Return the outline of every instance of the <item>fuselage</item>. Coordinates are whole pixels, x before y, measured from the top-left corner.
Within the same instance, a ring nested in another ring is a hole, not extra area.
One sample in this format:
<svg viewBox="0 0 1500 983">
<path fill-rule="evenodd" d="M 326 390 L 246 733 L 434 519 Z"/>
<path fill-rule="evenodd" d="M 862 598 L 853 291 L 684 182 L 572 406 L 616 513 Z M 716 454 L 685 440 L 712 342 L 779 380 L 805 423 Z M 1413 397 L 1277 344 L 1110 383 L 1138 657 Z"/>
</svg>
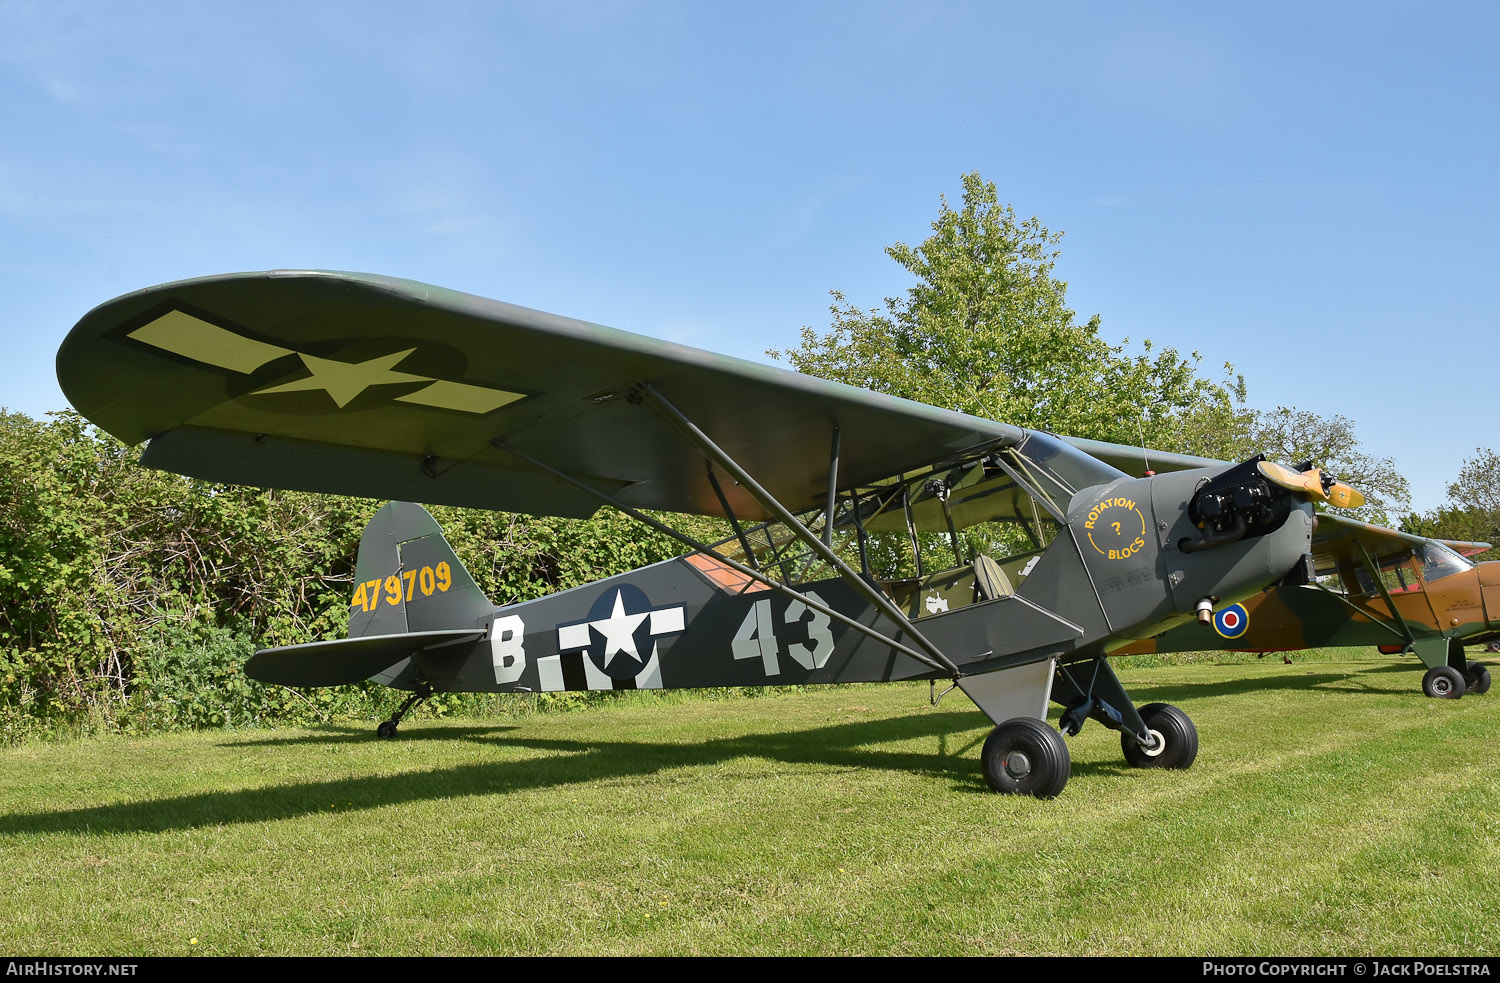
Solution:
<svg viewBox="0 0 1500 983">
<path fill-rule="evenodd" d="M 1186 626 L 1115 649 L 1116 655 L 1216 649 L 1257 652 L 1294 651 L 1307 648 L 1376 646 L 1389 655 L 1407 650 L 1413 642 L 1448 639 L 1459 643 L 1488 641 L 1500 636 L 1500 560 L 1460 566 L 1424 563 L 1416 556 L 1394 578 L 1388 565 L 1384 592 L 1364 572 L 1321 585 L 1279 586 L 1255 593 L 1241 600 L 1242 620 L 1227 633 L 1207 626 Z"/>
<path fill-rule="evenodd" d="M 910 631 L 881 612 L 843 577 L 828 577 L 792 584 L 800 598 L 745 575 L 715 553 L 700 551 L 539 599 L 474 615 L 472 624 L 442 623 L 445 628 L 481 628 L 486 634 L 460 659 L 456 650 L 424 655 L 377 678 L 404 689 L 421 679 L 438 691 L 543 691 L 764 685 L 936 678 L 951 674 L 893 650 L 886 639 L 911 646 Z M 1254 536 L 1195 550 L 1183 548 L 1205 536 L 1188 508 L 1196 491 L 1223 468 L 1133 478 L 1100 466 L 1090 472 L 1111 479 L 1073 493 L 1047 546 L 997 561 L 987 557 L 899 578 L 868 577 L 964 675 L 1056 658 L 1061 664 L 1094 657 L 1124 640 L 1147 637 L 1190 619 L 1202 598 L 1225 601 L 1246 597 L 1283 578 L 1308 553 L 1312 524 L 1309 505 L 1292 506 L 1281 523 Z M 437 627 L 421 618 L 428 599 L 418 590 L 407 603 L 409 629 Z M 874 630 L 874 638 L 816 609 L 819 604 Z"/>
</svg>

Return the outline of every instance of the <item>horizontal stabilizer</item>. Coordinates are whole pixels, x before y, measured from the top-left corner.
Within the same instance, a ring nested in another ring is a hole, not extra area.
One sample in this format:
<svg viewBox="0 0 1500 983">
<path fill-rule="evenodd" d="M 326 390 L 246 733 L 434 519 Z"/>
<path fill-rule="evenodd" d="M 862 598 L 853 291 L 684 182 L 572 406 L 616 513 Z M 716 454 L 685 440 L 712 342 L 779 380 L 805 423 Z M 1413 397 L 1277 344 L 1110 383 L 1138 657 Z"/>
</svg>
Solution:
<svg viewBox="0 0 1500 983">
<path fill-rule="evenodd" d="M 256 681 L 295 687 L 316 687 L 340 685 L 362 681 L 418 653 L 444 645 L 477 640 L 485 636 L 485 630 L 459 629 L 371 636 L 324 641 L 258 650 L 246 663 L 245 674 Z"/>
</svg>

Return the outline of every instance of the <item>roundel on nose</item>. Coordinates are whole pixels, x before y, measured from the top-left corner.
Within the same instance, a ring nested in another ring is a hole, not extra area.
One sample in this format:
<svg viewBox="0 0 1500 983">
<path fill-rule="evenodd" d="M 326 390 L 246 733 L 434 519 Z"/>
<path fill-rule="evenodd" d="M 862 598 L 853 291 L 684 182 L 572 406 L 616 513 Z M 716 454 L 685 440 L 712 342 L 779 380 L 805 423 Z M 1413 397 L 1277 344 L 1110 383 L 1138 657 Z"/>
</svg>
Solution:
<svg viewBox="0 0 1500 983">
<path fill-rule="evenodd" d="M 1243 605 L 1235 603 L 1215 613 L 1213 620 L 1214 628 L 1218 634 L 1227 639 L 1233 639 L 1242 636 L 1248 628 L 1249 618 L 1247 610 Z"/>
</svg>

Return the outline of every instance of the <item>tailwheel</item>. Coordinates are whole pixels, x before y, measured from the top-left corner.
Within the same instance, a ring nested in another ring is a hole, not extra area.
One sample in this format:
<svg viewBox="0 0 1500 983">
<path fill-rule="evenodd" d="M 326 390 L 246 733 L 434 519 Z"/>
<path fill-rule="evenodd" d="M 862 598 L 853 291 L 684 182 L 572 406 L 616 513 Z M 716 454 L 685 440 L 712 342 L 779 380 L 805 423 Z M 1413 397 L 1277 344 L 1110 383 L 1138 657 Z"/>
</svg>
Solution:
<svg viewBox="0 0 1500 983">
<path fill-rule="evenodd" d="M 1490 674 L 1486 666 L 1480 663 L 1468 663 L 1465 674 L 1466 692 L 1478 695 L 1486 693 L 1490 686 Z"/>
<path fill-rule="evenodd" d="M 423 681 L 418 683 L 414 689 L 404 702 L 390 718 L 378 725 L 377 734 L 380 738 L 391 739 L 396 738 L 398 725 L 404 717 L 408 713 L 418 704 L 431 696 L 434 691 L 428 682 Z"/>
<path fill-rule="evenodd" d="M 1468 685 L 1463 675 L 1455 668 L 1444 665 L 1429 669 L 1424 675 L 1422 682 L 1422 688 L 1425 695 L 1431 698 L 1448 699 L 1460 699 Z"/>
<path fill-rule="evenodd" d="M 1043 721 L 1032 718 L 1013 718 L 997 726 L 985 742 L 981 757 L 986 781 L 994 791 L 1009 794 L 1024 794 L 1042 798 L 1056 797 L 1067 783 L 1071 770 L 1070 754 L 1061 734 Z"/>
<path fill-rule="evenodd" d="M 1195 760 L 1198 749 L 1198 737 L 1196 729 L 1188 715 L 1173 705 L 1158 703 L 1141 707 L 1138 711 L 1154 744 L 1150 747 L 1143 747 L 1132 735 L 1121 733 L 1122 751 L 1128 763 L 1137 767 L 1187 769 Z"/>
</svg>

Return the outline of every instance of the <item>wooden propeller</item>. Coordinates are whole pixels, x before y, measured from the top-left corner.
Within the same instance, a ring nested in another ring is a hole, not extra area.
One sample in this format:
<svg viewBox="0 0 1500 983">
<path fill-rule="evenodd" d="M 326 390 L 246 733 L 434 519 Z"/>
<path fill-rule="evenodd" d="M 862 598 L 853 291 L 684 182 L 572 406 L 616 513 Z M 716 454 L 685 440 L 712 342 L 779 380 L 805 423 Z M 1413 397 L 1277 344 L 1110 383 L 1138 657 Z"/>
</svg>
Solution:
<svg viewBox="0 0 1500 983">
<path fill-rule="evenodd" d="M 1364 504 L 1365 496 L 1348 484 L 1324 475 L 1321 470 L 1315 468 L 1305 472 L 1298 472 L 1275 462 L 1263 461 L 1258 464 L 1258 470 L 1268 480 L 1286 489 L 1303 494 L 1308 501 L 1322 501 L 1339 508 L 1356 508 Z"/>
</svg>

